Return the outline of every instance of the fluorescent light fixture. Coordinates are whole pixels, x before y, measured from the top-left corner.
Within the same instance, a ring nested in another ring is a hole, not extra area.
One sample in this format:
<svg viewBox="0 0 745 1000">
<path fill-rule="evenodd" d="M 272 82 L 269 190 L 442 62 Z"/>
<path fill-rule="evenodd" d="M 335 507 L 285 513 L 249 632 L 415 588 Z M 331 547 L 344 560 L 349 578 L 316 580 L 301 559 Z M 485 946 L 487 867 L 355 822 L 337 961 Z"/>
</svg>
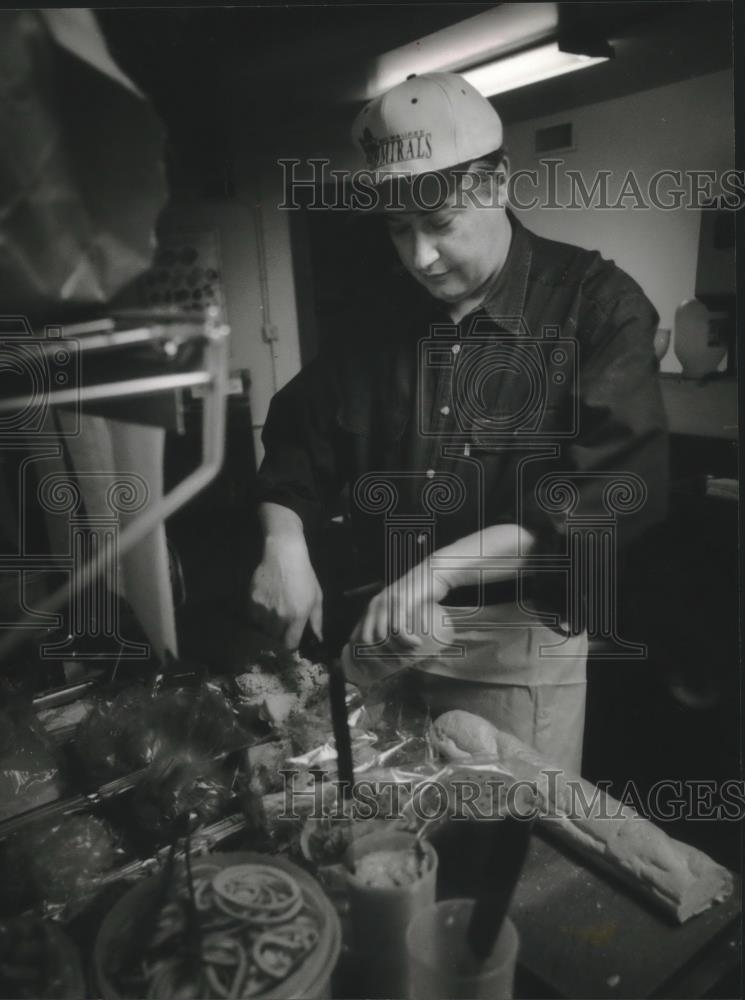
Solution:
<svg viewBox="0 0 745 1000">
<path fill-rule="evenodd" d="M 406 79 L 412 73 L 419 75 L 435 71 L 450 71 L 461 72 L 462 68 L 475 65 L 547 40 L 555 36 L 558 28 L 558 7 L 556 3 L 540 2 L 536 3 L 505 3 L 378 56 L 365 67 L 366 82 L 360 90 L 357 85 L 346 92 L 345 99 L 371 100 Z"/>
<path fill-rule="evenodd" d="M 607 61 L 608 56 L 589 56 L 560 51 L 558 42 L 552 42 L 516 54 L 510 55 L 470 70 L 462 71 L 461 75 L 486 97 L 507 92 L 512 90 Z"/>
</svg>

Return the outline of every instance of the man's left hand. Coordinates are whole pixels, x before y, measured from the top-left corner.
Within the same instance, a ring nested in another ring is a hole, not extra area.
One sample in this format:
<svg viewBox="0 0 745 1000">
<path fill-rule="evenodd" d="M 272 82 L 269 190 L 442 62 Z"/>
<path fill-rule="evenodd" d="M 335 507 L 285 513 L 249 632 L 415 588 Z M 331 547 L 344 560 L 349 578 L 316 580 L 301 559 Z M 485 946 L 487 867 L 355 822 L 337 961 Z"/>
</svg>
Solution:
<svg viewBox="0 0 745 1000">
<path fill-rule="evenodd" d="M 372 599 L 350 637 L 350 644 L 379 645 L 401 652 L 412 651 L 422 644 L 422 636 L 431 631 L 435 620 L 436 606 L 445 596 L 450 588 L 442 578 L 430 572 L 428 562 L 419 565 L 386 587 Z"/>
</svg>

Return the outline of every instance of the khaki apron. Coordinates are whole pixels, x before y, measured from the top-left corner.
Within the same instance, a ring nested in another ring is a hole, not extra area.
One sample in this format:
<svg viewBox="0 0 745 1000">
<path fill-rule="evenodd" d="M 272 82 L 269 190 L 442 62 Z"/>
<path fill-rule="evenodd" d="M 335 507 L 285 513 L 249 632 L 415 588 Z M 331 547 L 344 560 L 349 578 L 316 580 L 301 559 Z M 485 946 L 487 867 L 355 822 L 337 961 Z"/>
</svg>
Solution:
<svg viewBox="0 0 745 1000">
<path fill-rule="evenodd" d="M 474 609 L 441 607 L 442 615 L 453 615 L 451 623 L 436 625 L 432 635 L 424 637 L 414 656 L 388 657 L 354 657 L 348 652 L 343 659 L 348 679 L 364 688 L 404 668 L 411 668 L 433 717 L 451 709 L 462 709 L 481 716 L 538 750 L 544 757 L 574 774 L 580 774 L 585 718 L 586 688 L 587 634 L 563 638 L 513 603 Z M 447 650 L 457 644 L 459 651 Z"/>
</svg>

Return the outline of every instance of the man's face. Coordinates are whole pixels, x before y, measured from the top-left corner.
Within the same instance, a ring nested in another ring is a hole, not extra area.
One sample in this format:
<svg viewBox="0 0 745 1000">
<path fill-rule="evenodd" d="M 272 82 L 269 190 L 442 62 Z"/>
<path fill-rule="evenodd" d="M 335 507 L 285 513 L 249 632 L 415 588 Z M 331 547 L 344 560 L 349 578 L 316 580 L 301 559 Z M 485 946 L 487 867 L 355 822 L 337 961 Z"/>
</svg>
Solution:
<svg viewBox="0 0 745 1000">
<path fill-rule="evenodd" d="M 401 261 L 410 274 L 436 298 L 452 304 L 475 293 L 493 275 L 504 259 L 504 241 L 511 230 L 504 209 L 487 197 L 460 197 L 457 192 L 450 195 L 439 209 L 424 211 L 388 211 L 385 215 L 388 230 Z M 493 178 L 485 178 L 481 184 L 497 184 Z"/>
</svg>

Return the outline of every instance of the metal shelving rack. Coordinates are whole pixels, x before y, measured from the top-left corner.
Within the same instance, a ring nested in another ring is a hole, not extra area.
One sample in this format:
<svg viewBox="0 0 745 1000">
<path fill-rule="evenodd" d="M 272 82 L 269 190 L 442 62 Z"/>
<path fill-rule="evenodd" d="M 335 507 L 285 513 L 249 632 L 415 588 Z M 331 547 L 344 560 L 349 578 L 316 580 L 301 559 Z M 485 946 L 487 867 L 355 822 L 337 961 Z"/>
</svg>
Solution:
<svg viewBox="0 0 745 1000">
<path fill-rule="evenodd" d="M 180 426 L 181 392 L 199 387 L 202 398 L 202 452 L 200 464 L 164 496 L 123 529 L 118 538 L 118 557 L 125 553 L 163 521 L 187 503 L 217 475 L 223 462 L 228 381 L 228 327 L 220 322 L 215 309 L 201 322 L 186 314 L 121 313 L 107 318 L 55 329 L 53 335 L 38 339 L 30 336 L 27 343 L 43 363 L 61 354 L 75 355 L 81 375 L 77 383 L 41 392 L 28 390 L 0 398 L 0 415 L 21 413 L 43 407 L 79 407 L 83 411 L 169 427 Z M 49 615 L 59 610 L 70 598 L 74 589 L 82 589 L 97 577 L 106 567 L 107 553 L 103 550 L 75 573 L 75 581 L 58 588 L 34 612 Z M 23 641 L 26 630 L 18 626 L 0 639 L 0 662 Z"/>
</svg>

